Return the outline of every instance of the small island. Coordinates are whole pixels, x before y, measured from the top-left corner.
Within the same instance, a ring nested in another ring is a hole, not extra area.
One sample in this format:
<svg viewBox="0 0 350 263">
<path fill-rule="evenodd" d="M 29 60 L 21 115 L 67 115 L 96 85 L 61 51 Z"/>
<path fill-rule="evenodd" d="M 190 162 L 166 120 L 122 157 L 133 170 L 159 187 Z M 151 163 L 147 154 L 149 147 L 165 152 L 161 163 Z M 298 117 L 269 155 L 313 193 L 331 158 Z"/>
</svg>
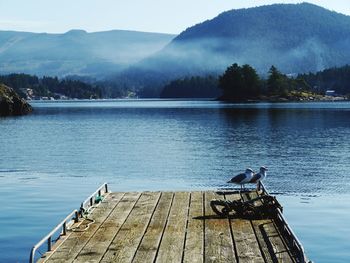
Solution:
<svg viewBox="0 0 350 263">
<path fill-rule="evenodd" d="M 220 101 L 244 103 L 247 102 L 275 102 L 318 101 L 334 101 L 349 100 L 350 96 L 350 90 L 348 86 L 349 80 L 350 66 L 328 69 L 317 73 L 299 74 L 284 74 L 280 71 L 275 66 L 271 66 L 269 71 L 265 74 L 259 75 L 255 68 L 247 64 L 241 66 L 236 63 L 234 63 L 225 70 L 221 75 L 193 76 L 174 80 L 164 86 L 160 94 L 160 98 L 184 98 L 189 99 L 202 98 L 215 99 Z"/>
<path fill-rule="evenodd" d="M 29 113 L 32 112 L 32 107 L 11 88 L 3 84 L 0 84 L 0 116 L 13 116 L 24 115 Z"/>
<path fill-rule="evenodd" d="M 319 93 L 314 91 L 304 79 L 299 77 L 293 78 L 281 73 L 275 66 L 271 66 L 266 80 L 259 76 L 254 68 L 247 64 L 240 66 L 236 63 L 226 69 L 225 73 L 219 77 L 218 86 L 222 91 L 222 95 L 218 99 L 223 101 L 244 102 L 257 102 L 262 101 L 275 102 L 298 101 L 304 101 L 321 100 L 323 96 Z"/>
</svg>

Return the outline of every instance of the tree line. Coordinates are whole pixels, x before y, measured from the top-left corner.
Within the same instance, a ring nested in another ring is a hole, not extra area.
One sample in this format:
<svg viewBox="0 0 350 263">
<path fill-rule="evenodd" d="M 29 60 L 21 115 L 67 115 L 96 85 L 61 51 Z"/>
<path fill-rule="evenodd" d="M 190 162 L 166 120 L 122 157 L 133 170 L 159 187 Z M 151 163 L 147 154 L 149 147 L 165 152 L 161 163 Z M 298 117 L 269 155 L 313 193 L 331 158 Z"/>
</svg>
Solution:
<svg viewBox="0 0 350 263">
<path fill-rule="evenodd" d="M 0 82 L 8 86 L 13 88 L 20 96 L 25 98 L 28 94 L 26 92 L 27 89 L 31 89 L 33 92 L 33 97 L 51 97 L 58 98 L 62 96 L 69 98 L 85 99 L 96 98 L 101 98 L 103 94 L 102 93 L 102 89 L 98 86 L 86 83 L 79 80 L 63 79 L 59 79 L 56 77 L 45 77 L 39 78 L 39 77 L 26 74 L 11 74 L 7 75 L 0 75 Z"/>
<path fill-rule="evenodd" d="M 160 98 L 211 98 L 219 96 L 221 92 L 217 89 L 218 83 L 218 78 L 211 76 L 199 77 L 201 76 L 194 76 L 192 77 L 186 77 L 182 79 L 178 79 L 170 82 L 169 84 L 165 85 L 160 95 Z"/>
<path fill-rule="evenodd" d="M 313 89 L 323 94 L 327 90 L 334 90 L 337 94 L 342 95 L 346 95 L 350 98 L 350 65 L 346 65 L 342 67 L 336 67 L 328 69 L 323 70 L 316 73 L 300 74 L 298 77 L 305 80 Z"/>
<path fill-rule="evenodd" d="M 236 63 L 227 68 L 223 74 L 219 76 L 190 77 L 174 80 L 164 86 L 160 96 L 162 98 L 218 98 L 222 100 L 238 101 L 272 99 L 295 99 L 303 92 L 309 94 L 312 90 L 310 85 L 300 76 L 293 78 L 281 73 L 275 66 L 271 66 L 266 79 L 260 77 L 255 69 L 251 66 L 247 64 L 241 66 Z"/>
<path fill-rule="evenodd" d="M 311 92 L 311 87 L 304 79 L 298 76 L 297 78 L 290 77 L 282 73 L 274 66 L 271 67 L 268 73 L 267 79 L 260 78 L 255 69 L 249 65 L 240 66 L 236 63 L 227 68 L 223 75 L 219 76 L 219 88 L 223 91 L 223 95 L 219 98 L 223 100 L 231 100 L 235 101 L 248 100 L 254 100 L 266 98 L 287 99 L 292 99 L 296 97 L 298 92 Z"/>
</svg>

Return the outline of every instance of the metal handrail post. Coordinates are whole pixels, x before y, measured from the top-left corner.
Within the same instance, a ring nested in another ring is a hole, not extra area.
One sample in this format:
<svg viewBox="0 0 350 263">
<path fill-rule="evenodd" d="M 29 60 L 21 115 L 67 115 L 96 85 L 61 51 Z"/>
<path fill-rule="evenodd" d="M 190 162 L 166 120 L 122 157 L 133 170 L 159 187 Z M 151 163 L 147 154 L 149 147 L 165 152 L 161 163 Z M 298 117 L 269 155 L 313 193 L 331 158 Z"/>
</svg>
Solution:
<svg viewBox="0 0 350 263">
<path fill-rule="evenodd" d="M 94 193 L 92 193 L 86 200 L 82 202 L 81 207 L 81 208 L 85 209 L 85 206 L 88 201 L 89 203 L 89 205 L 92 206 L 94 202 L 93 201 L 96 195 L 98 194 L 100 197 L 102 193 L 102 189 L 105 189 L 105 193 L 108 193 L 108 188 L 107 183 L 102 184 Z"/>
<path fill-rule="evenodd" d="M 277 208 L 277 219 L 279 220 L 283 227 L 283 231 L 288 233 L 288 237 L 289 241 L 297 250 L 299 254 L 299 259 L 301 263 L 303 263 L 307 262 L 307 261 L 304 249 L 301 243 L 288 224 L 284 217 L 281 209 Z M 269 194 L 264 184 L 260 181 L 259 180 L 258 187 L 257 186 L 259 192 L 261 190 L 264 194 L 269 195 Z"/>
<path fill-rule="evenodd" d="M 47 251 L 51 251 L 52 249 L 52 236 L 49 236 L 48 240 L 47 241 L 47 248 L 48 246 Z"/>
<path fill-rule="evenodd" d="M 108 193 L 108 187 L 107 183 L 104 183 L 93 193 L 86 199 L 81 203 L 80 212 L 76 209 L 74 210 L 63 220 L 48 234 L 43 238 L 34 246 L 32 247 L 29 260 L 30 263 L 34 263 L 35 259 L 35 254 L 38 248 L 40 248 L 46 241 L 47 243 L 47 251 L 51 251 L 52 249 L 52 238 L 55 233 L 57 233 L 57 231 L 61 229 L 61 235 L 66 235 L 67 233 L 67 225 L 71 222 L 77 223 L 79 222 L 79 218 L 83 210 L 81 209 L 85 209 L 86 204 L 89 203 L 91 207 L 94 203 L 94 199 L 96 195 L 101 196 L 104 189 L 104 193 Z"/>
<path fill-rule="evenodd" d="M 77 215 L 78 211 L 76 209 L 72 212 L 63 220 L 49 233 L 43 238 L 34 246 L 33 247 L 31 251 L 30 256 L 29 262 L 32 263 L 34 263 L 35 259 L 35 254 L 37 249 L 42 246 L 46 241 L 47 243 L 47 251 L 51 251 L 52 249 L 52 237 L 56 232 L 62 228 L 62 234 L 67 231 L 63 229 L 66 228 L 67 224 L 67 222 L 71 222 L 73 218 L 74 222 L 77 222 Z"/>
<path fill-rule="evenodd" d="M 288 235 L 292 242 L 291 242 L 297 249 L 299 253 L 300 261 L 303 263 L 307 262 L 304 249 L 301 243 L 297 237 L 294 233 L 285 219 L 281 211 L 277 208 L 277 216 L 283 225 L 283 230 L 286 232 L 288 232 Z"/>
</svg>

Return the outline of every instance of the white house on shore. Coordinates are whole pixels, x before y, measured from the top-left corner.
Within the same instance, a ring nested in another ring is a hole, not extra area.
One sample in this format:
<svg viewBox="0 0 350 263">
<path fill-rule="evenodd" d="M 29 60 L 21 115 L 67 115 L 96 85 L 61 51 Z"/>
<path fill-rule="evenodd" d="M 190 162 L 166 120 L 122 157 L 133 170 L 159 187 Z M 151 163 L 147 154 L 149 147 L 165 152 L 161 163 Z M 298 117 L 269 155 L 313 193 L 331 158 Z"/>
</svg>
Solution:
<svg viewBox="0 0 350 263">
<path fill-rule="evenodd" d="M 328 96 L 336 96 L 335 90 L 326 90 L 325 95 Z"/>
</svg>

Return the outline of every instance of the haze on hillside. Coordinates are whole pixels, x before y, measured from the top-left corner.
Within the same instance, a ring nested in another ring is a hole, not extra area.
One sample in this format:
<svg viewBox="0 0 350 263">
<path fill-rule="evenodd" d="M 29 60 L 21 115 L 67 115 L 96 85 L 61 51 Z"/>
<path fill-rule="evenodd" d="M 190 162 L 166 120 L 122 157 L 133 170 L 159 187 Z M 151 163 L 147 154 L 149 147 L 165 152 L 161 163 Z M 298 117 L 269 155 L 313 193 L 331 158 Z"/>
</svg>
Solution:
<svg viewBox="0 0 350 263">
<path fill-rule="evenodd" d="M 73 75 L 90 76 L 106 79 L 121 86 L 137 89 L 148 87 L 158 88 L 176 78 L 198 75 L 217 75 L 222 73 L 226 67 L 234 63 L 249 64 L 258 70 L 259 74 L 265 74 L 273 64 L 284 73 L 294 74 L 321 70 L 326 68 L 348 64 L 350 60 L 350 17 L 312 4 L 303 3 L 301 4 L 279 4 L 227 11 L 210 20 L 189 27 L 177 36 L 164 34 L 146 33 L 123 31 L 112 31 L 96 33 L 89 33 L 79 30 L 70 31 L 65 34 L 39 34 L 15 32 L 0 32 L 0 73 L 22 72 L 41 75 L 55 75 L 62 76 Z"/>
<path fill-rule="evenodd" d="M 148 56 L 158 51 L 171 41 L 175 36 L 168 34 L 149 33 L 117 30 L 103 32 L 89 33 L 82 30 L 72 30 L 64 34 L 54 34 L 5 31 L 0 31 L 0 74 L 19 73 L 29 73 L 29 74 L 58 76 L 75 75 L 88 76 L 96 78 L 103 78 L 109 74 L 118 72 Z"/>
<path fill-rule="evenodd" d="M 286 73 L 300 73 L 312 71 L 316 71 L 335 66 L 341 66 L 350 62 L 350 17 L 310 4 L 304 3 L 295 5 L 291 4 L 280 4 L 247 9 L 234 10 L 225 12 L 215 18 L 189 28 L 176 37 L 167 47 L 134 67 L 133 71 L 155 71 L 160 68 L 159 73 L 165 77 L 173 78 L 185 75 L 206 74 L 221 72 L 229 65 L 235 62 L 241 64 L 249 64 L 254 66 L 261 74 L 265 74 L 273 64 Z"/>
</svg>

